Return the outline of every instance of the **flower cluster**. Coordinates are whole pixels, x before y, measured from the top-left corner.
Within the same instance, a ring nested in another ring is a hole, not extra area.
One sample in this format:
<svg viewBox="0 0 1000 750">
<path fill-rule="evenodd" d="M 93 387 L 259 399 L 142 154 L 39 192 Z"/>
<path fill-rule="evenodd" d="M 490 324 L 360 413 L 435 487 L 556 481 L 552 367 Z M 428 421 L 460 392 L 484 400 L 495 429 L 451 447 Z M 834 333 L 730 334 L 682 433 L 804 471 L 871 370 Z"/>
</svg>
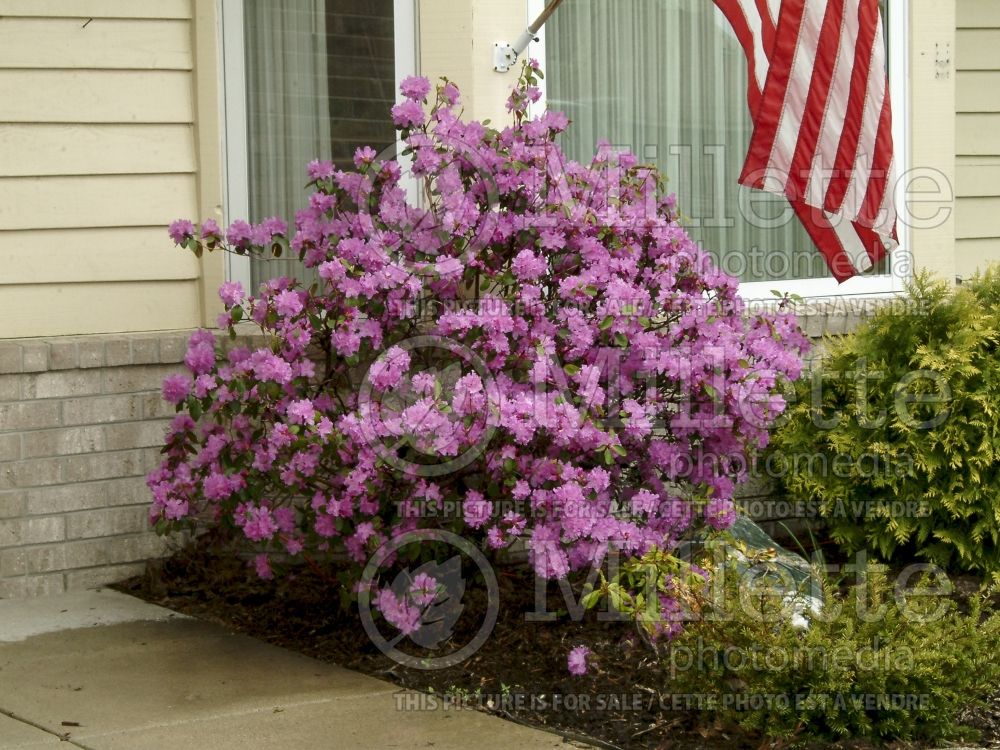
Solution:
<svg viewBox="0 0 1000 750">
<path fill-rule="evenodd" d="M 249 296 L 237 282 L 222 285 L 220 328 L 251 321 L 268 337 L 263 347 L 222 349 L 206 331 L 194 335 L 185 360 L 190 376 L 167 378 L 162 395 L 179 409 L 167 436 L 164 464 L 147 478 L 154 497 L 152 519 L 162 530 L 197 521 L 233 526 L 261 550 L 318 561 L 344 551 L 360 567 L 385 540 L 422 526 L 447 526 L 499 549 L 525 537 L 537 575 L 554 579 L 602 562 L 610 546 L 636 556 L 653 547 L 668 549 L 700 527 L 725 528 L 734 520 L 732 497 L 749 453 L 767 444 L 769 423 L 785 408 L 778 388 L 799 375 L 805 340 L 793 316 L 783 311 L 750 314 L 737 294 L 737 281 L 713 268 L 709 257 L 686 233 L 656 171 L 602 144 L 590 165 L 567 160 L 556 142 L 568 119 L 553 111 L 529 118 L 539 71 L 530 65 L 509 104 L 515 124 L 501 129 L 460 118 L 458 89 L 446 81 L 433 95 L 426 79 L 407 78 L 392 116 L 403 137 L 408 176 L 399 160 L 377 161 L 371 149 L 358 150 L 355 172 L 314 161 L 307 169 L 314 192 L 295 218 L 294 236 L 275 218 L 256 226 L 240 220 L 223 231 L 213 223 L 178 222 L 170 228 L 174 240 L 198 252 L 216 247 L 268 255 L 287 248 L 319 276 L 310 288 L 290 278 L 273 279 Z M 375 597 L 384 614 L 404 630 L 414 625 L 411 606 L 387 593 Z M 445 505 L 463 508 L 459 518 L 435 512 Z M 257 569 L 271 575 L 266 556 Z"/>
</svg>

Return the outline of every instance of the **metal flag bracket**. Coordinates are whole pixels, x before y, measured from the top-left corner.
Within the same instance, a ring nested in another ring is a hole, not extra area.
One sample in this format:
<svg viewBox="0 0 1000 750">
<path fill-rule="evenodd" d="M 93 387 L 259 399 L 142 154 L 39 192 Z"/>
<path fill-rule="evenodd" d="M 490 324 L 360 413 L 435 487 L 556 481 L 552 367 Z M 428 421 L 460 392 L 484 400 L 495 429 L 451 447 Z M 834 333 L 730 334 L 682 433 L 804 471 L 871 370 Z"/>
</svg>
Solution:
<svg viewBox="0 0 1000 750">
<path fill-rule="evenodd" d="M 506 73 L 515 65 L 530 43 L 539 40 L 537 33 L 563 0 L 552 0 L 535 21 L 531 23 L 513 44 L 506 41 L 495 42 L 493 54 L 493 67 L 496 72 Z"/>
</svg>

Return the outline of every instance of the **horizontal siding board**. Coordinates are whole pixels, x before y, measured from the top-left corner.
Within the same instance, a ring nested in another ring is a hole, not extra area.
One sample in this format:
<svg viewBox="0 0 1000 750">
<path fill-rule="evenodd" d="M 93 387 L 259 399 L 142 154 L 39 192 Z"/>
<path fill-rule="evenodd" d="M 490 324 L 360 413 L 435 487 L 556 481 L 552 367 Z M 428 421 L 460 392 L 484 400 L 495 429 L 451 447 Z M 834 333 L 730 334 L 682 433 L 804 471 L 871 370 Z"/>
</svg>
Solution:
<svg viewBox="0 0 1000 750">
<path fill-rule="evenodd" d="M 45 17 L 113 18 L 146 18 L 191 19 L 191 0 L 0 0 L 0 16 Z"/>
<path fill-rule="evenodd" d="M 956 36 L 956 66 L 959 71 L 968 70 L 1000 70 L 1000 29 L 958 29 Z"/>
<path fill-rule="evenodd" d="M 957 22 L 957 28 L 1000 28 L 1000 3 L 996 0 L 957 0 L 956 6 Z"/>
<path fill-rule="evenodd" d="M 165 227 L 72 229 L 66 230 L 0 231 L 0 284 L 46 284 L 115 281 L 175 280 L 196 279 L 199 274 L 199 264 L 193 253 L 176 248 L 168 236 Z"/>
<path fill-rule="evenodd" d="M 961 167 L 968 166 L 1000 166 L 1000 154 L 982 155 L 975 156 L 961 155 L 957 156 L 956 161 L 957 166 Z"/>
<path fill-rule="evenodd" d="M 123 176 L 108 176 L 46 177 L 32 178 L 24 177 L 0 178 L 0 230 L 165 225 L 178 218 L 194 216 L 197 210 L 195 177 L 191 175 L 157 175 Z"/>
<path fill-rule="evenodd" d="M 956 200 L 956 239 L 977 238 L 993 238 L 1000 237 L 1000 197 L 967 197 Z"/>
<path fill-rule="evenodd" d="M 996 71 L 965 71 L 957 73 L 956 92 L 956 111 L 960 113 L 971 113 L 1000 112 L 1000 70 Z"/>
<path fill-rule="evenodd" d="M 993 114 L 958 114 L 956 128 L 956 155 L 966 155 L 971 156 L 1000 154 L 1000 113 Z"/>
<path fill-rule="evenodd" d="M 56 70 L 0 70 L 0 122 L 121 123 L 191 123 L 193 119 L 192 73 L 179 71 L 78 71 Z"/>
<path fill-rule="evenodd" d="M 970 277 L 978 271 L 982 271 L 990 264 L 1000 262 L 1000 238 L 986 238 L 982 239 L 961 239 L 956 242 L 956 265 L 958 274 L 964 278 Z"/>
<path fill-rule="evenodd" d="M 0 124 L 0 171 L 6 176 L 91 175 L 111 174 L 188 173 L 197 171 L 193 127 L 185 124 L 170 125 L 64 124 Z"/>
<path fill-rule="evenodd" d="M 1000 196 L 1000 164 L 957 164 L 956 169 L 956 194 L 960 197 L 993 197 Z"/>
<path fill-rule="evenodd" d="M 43 287 L 28 285 L 0 286 L 0 339 L 39 336 L 48 336 L 191 328 L 199 325 L 199 310 L 198 281 L 160 281 L 140 283 L 108 283 L 51 285 Z"/>
<path fill-rule="evenodd" d="M 0 47 L 0 68 L 40 68 L 44 69 L 77 68 L 110 69 L 191 69 L 193 56 L 190 22 L 173 20 L 96 19 L 81 23 L 79 18 L 32 18 L 0 17 L 0 37 L 6 41 Z"/>
</svg>

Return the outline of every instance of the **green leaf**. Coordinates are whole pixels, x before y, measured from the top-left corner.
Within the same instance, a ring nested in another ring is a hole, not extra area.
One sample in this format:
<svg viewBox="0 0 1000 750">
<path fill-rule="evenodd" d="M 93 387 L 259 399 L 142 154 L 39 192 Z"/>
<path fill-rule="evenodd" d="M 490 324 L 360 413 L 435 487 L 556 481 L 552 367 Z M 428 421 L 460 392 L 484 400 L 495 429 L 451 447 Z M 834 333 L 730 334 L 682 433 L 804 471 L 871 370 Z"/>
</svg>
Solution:
<svg viewBox="0 0 1000 750">
<path fill-rule="evenodd" d="M 600 589 L 596 589 L 582 596 L 580 603 L 586 609 L 591 609 L 598 604 L 602 596 Z"/>
</svg>

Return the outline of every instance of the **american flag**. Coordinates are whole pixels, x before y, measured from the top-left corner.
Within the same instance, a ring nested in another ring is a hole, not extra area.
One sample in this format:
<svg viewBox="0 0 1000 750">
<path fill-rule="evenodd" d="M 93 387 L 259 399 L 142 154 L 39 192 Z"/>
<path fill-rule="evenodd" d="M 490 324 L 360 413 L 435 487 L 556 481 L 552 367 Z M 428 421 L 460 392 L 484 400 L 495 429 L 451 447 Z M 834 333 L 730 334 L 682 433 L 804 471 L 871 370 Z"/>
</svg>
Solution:
<svg viewBox="0 0 1000 750">
<path fill-rule="evenodd" d="M 841 282 L 875 265 L 898 245 L 894 199 L 892 120 L 886 65 L 886 47 L 878 0 L 714 0 L 733 28 L 747 58 L 749 71 L 748 102 L 755 127 L 739 183 L 786 196 L 837 280 Z"/>
</svg>

